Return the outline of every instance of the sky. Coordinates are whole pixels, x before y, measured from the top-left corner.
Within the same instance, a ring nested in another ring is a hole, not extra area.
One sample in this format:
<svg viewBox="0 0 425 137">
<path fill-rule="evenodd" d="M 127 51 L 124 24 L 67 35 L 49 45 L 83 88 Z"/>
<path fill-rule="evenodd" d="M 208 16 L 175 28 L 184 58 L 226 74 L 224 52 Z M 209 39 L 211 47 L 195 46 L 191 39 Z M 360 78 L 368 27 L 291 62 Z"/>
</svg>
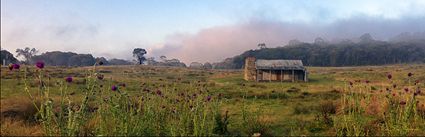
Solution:
<svg viewBox="0 0 425 137">
<path fill-rule="evenodd" d="M 145 48 L 149 53 L 145 56 L 157 58 L 162 55 L 179 59 L 187 64 L 194 61 L 201 62 L 217 62 L 229 57 L 237 55 L 247 50 L 257 48 L 257 43 L 266 43 L 267 47 L 285 46 L 289 40 L 296 39 L 308 42 L 312 42 L 317 36 L 330 40 L 350 38 L 355 38 L 365 33 L 370 33 L 375 39 L 386 40 L 403 32 L 425 32 L 425 0 L 299 0 L 1 0 L 1 48 L 13 53 L 18 48 L 33 47 L 42 52 L 58 50 L 92 54 L 97 57 L 132 59 L 132 49 L 137 48 Z"/>
</svg>

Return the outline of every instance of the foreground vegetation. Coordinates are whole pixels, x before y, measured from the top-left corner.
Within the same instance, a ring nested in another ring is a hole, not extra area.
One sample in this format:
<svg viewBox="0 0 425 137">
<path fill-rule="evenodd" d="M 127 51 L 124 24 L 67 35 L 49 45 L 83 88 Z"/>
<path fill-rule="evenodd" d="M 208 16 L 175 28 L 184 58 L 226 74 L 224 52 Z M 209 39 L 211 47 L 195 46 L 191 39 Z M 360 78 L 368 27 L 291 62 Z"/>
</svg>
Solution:
<svg viewBox="0 0 425 137">
<path fill-rule="evenodd" d="M 310 81 L 306 83 L 265 83 L 247 82 L 242 79 L 242 71 L 199 70 L 179 68 L 136 66 L 100 66 L 71 68 L 22 66 L 18 69 L 1 68 L 1 135 L 190 135 L 228 135 L 232 136 L 257 134 L 266 135 L 340 135 L 425 135 L 425 121 L 424 92 L 425 72 L 424 65 L 394 65 L 396 66 L 323 68 L 319 67 L 308 68 L 310 72 Z"/>
</svg>

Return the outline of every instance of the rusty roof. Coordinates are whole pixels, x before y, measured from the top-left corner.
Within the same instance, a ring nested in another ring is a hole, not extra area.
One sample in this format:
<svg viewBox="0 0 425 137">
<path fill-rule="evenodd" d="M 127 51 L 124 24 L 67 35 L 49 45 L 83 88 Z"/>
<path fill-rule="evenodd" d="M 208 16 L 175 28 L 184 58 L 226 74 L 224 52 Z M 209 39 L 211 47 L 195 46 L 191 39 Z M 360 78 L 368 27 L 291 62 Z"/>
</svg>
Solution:
<svg viewBox="0 0 425 137">
<path fill-rule="evenodd" d="M 293 70 L 305 70 L 305 68 L 301 60 L 269 60 L 259 59 L 255 61 L 256 69 L 265 69 L 280 70 L 284 70 L 288 69 Z"/>
</svg>

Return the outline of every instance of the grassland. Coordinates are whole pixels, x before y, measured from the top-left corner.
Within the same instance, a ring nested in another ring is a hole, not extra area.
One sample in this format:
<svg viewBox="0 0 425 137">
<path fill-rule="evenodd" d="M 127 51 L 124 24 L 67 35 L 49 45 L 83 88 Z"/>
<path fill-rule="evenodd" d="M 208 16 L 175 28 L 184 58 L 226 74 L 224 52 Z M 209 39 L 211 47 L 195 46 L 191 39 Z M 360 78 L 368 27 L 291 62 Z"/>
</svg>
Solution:
<svg viewBox="0 0 425 137">
<path fill-rule="evenodd" d="M 391 91 L 402 96 L 404 88 L 415 89 L 424 89 L 425 75 L 425 65 L 393 65 L 388 66 L 340 67 L 309 67 L 309 82 L 287 83 L 274 82 L 268 83 L 247 82 L 243 80 L 243 72 L 238 70 L 201 70 L 181 68 L 137 66 L 98 66 L 95 71 L 105 77 L 100 86 L 107 92 L 111 92 L 110 87 L 114 85 L 126 85 L 121 87 L 132 99 L 147 95 L 143 92 L 148 87 L 153 90 L 158 89 L 167 92 L 172 92 L 173 88 L 182 92 L 200 87 L 207 92 L 207 95 L 212 95 L 212 100 L 220 100 L 220 114 L 228 113 L 228 130 L 225 135 L 235 136 L 240 135 L 250 135 L 257 132 L 263 135 L 339 135 L 341 128 L 340 124 L 342 105 L 341 100 L 346 92 L 360 92 L 364 90 L 373 94 L 372 97 L 387 94 L 386 87 L 392 87 L 394 82 L 399 85 Z M 42 125 L 33 117 L 37 112 L 26 92 L 23 74 L 26 72 L 27 79 L 26 86 L 34 96 L 40 95 L 40 82 L 30 78 L 36 78 L 39 74 L 33 66 L 22 66 L 19 71 L 10 71 L 6 68 L 1 68 L 1 135 L 45 135 Z M 62 67 L 46 67 L 42 74 L 45 79 L 44 85 L 48 86 L 53 102 L 59 100 L 65 77 L 72 76 L 74 81 L 66 86 L 72 102 L 82 102 L 87 82 L 87 78 L 90 74 L 91 67 L 66 68 Z M 371 105 L 365 107 L 363 118 L 366 122 L 360 127 L 366 129 L 368 135 L 400 135 L 382 129 L 382 123 L 378 114 L 386 111 Z M 425 135 L 425 106 L 425 96 L 423 92 L 415 97 L 418 102 L 414 105 L 417 116 L 414 122 L 407 126 L 408 133 L 403 135 Z M 246 120 L 244 111 L 249 111 L 248 116 L 254 120 Z M 390 81 L 387 77 L 388 73 L 393 77 Z M 407 73 L 414 73 L 410 78 Z M 349 82 L 353 82 L 354 86 L 350 86 Z M 411 95 L 416 91 L 410 90 Z"/>
</svg>

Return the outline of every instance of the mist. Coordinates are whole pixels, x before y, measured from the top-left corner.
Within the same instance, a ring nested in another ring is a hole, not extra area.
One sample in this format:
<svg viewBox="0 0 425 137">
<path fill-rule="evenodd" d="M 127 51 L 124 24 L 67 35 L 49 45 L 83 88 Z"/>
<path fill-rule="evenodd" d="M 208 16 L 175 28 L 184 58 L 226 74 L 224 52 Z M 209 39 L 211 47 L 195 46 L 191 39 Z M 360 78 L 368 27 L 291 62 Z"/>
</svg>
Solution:
<svg viewBox="0 0 425 137">
<path fill-rule="evenodd" d="M 375 40 L 387 40 L 403 32 L 425 32 L 425 18 L 411 18 L 407 17 L 398 19 L 388 19 L 377 17 L 356 16 L 351 18 L 339 20 L 332 23 L 325 24 L 305 23 L 297 23 L 297 24 L 265 19 L 265 20 L 255 18 L 248 21 L 226 26 L 220 26 L 203 29 L 195 34 L 187 34 L 177 33 L 167 38 L 164 44 L 158 44 L 150 50 L 152 55 L 165 55 L 180 58 L 183 62 L 188 63 L 193 61 L 204 62 L 215 62 L 220 61 L 228 57 L 232 57 L 250 49 L 256 49 L 258 43 L 266 43 L 267 47 L 285 46 L 291 40 L 296 39 L 305 42 L 313 42 L 315 38 L 320 37 L 330 41 L 337 41 L 343 39 L 355 39 L 366 33 L 370 33 Z"/>
</svg>

